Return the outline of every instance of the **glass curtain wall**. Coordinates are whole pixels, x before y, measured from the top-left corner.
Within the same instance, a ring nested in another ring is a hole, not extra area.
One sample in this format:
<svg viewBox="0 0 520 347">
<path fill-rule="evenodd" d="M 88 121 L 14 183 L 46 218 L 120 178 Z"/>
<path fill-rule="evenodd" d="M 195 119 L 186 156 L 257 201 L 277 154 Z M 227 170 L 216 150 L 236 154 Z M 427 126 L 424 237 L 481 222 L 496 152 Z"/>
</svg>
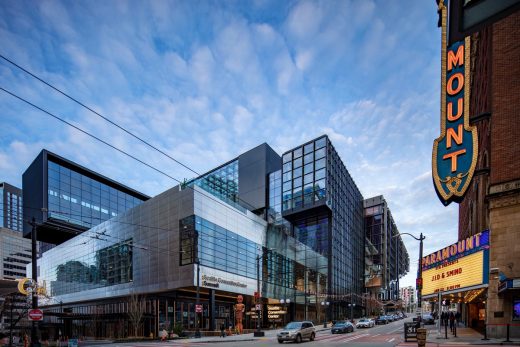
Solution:
<svg viewBox="0 0 520 347">
<path fill-rule="evenodd" d="M 290 300 L 294 305 L 299 305 L 292 314 L 294 319 L 308 319 L 321 320 L 320 304 L 327 295 L 327 270 L 328 266 L 327 253 L 327 236 L 328 222 L 323 218 L 309 218 L 308 225 L 306 220 L 298 225 L 293 225 L 281 217 L 281 198 L 282 176 L 280 170 L 269 174 L 269 200 L 268 217 L 269 223 L 267 235 L 267 248 L 272 251 L 268 252 L 267 270 L 264 276 L 265 283 L 264 292 L 266 296 L 278 299 Z"/>
<path fill-rule="evenodd" d="M 239 183 L 238 185 L 239 175 L 239 165 L 238 160 L 235 160 L 206 174 L 187 182 L 184 186 L 190 187 L 196 185 L 234 207 L 238 207 L 239 205 L 238 191 Z M 239 210 L 244 210 L 241 206 Z"/>
<path fill-rule="evenodd" d="M 326 146 L 327 142 L 325 136 L 302 147 L 297 148 L 283 155 L 282 159 L 283 163 L 282 176 L 282 193 L 283 191 L 282 208 L 283 211 L 313 205 L 315 201 L 318 201 L 326 196 L 326 157 L 327 151 Z"/>
<path fill-rule="evenodd" d="M 88 228 L 92 227 L 142 203 L 143 201 L 131 195 L 125 193 L 75 171 L 51 161 L 48 161 L 48 217 L 58 219 Z"/>
<path fill-rule="evenodd" d="M 262 248 L 260 245 L 241 236 L 204 219 L 198 216 L 191 216 L 180 220 L 180 237 L 181 265 L 187 265 L 195 263 L 198 255 L 200 265 L 255 279 L 257 278 L 256 263 L 256 258 Z"/>
</svg>

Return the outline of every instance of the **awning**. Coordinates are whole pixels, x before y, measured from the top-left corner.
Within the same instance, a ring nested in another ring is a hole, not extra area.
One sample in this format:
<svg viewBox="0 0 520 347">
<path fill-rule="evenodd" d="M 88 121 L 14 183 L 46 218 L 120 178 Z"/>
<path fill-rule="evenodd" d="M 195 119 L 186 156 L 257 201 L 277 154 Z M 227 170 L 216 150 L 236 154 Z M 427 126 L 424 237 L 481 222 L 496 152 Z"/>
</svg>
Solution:
<svg viewBox="0 0 520 347">
<path fill-rule="evenodd" d="M 462 288 L 460 288 L 448 291 L 442 292 L 441 293 L 442 298 L 451 297 L 453 296 L 459 298 L 463 301 L 470 302 L 474 300 L 473 296 L 474 297 L 479 297 L 480 293 L 484 292 L 487 287 L 488 289 L 488 284 L 483 284 L 479 285 Z M 433 293 L 435 294 L 430 294 L 422 297 L 423 300 L 433 299 L 437 299 L 439 293 Z"/>
<path fill-rule="evenodd" d="M 15 293 L 19 293 L 18 288 L 18 281 L 14 280 L 0 279 L 0 297 L 4 297 L 10 294 Z"/>
</svg>

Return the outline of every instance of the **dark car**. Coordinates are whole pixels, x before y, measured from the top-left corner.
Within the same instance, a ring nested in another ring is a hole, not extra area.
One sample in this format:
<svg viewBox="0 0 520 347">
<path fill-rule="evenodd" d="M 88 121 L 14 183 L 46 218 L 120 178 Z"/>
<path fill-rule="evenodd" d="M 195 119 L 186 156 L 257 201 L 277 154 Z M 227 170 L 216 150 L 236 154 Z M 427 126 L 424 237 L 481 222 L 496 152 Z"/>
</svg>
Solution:
<svg viewBox="0 0 520 347">
<path fill-rule="evenodd" d="M 431 314 L 427 313 L 423 313 L 421 319 L 422 317 L 422 322 L 426 325 L 430 324 L 434 324 L 435 323 L 435 319 L 434 318 Z"/>
<path fill-rule="evenodd" d="M 378 316 L 375 320 L 375 324 L 378 325 L 382 325 L 390 323 L 387 317 L 388 316 L 380 315 L 382 316 Z"/>
<path fill-rule="evenodd" d="M 334 334 L 347 333 L 352 332 L 354 331 L 354 327 L 352 323 L 350 322 L 344 321 L 340 321 L 342 322 L 337 322 L 332 326 L 331 333 Z"/>
</svg>

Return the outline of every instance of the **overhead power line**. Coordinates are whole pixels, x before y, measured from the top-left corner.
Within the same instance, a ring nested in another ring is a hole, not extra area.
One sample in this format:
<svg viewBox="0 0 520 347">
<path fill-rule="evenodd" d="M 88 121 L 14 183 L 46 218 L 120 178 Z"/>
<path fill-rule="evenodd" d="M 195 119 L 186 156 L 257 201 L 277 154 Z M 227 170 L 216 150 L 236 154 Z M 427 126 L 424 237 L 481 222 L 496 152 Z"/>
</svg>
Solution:
<svg viewBox="0 0 520 347">
<path fill-rule="evenodd" d="M 101 114 L 77 99 L 66 93 L 43 79 L 35 74 L 22 67 L 6 57 L 0 53 L 0 58 L 1 58 L 12 65 L 44 84 L 74 102 L 106 121 L 143 143 L 149 147 L 157 151 L 190 171 L 199 176 L 200 174 L 186 165 L 171 156 L 162 150 L 136 135 L 122 126 L 116 123 L 107 117 Z"/>
<path fill-rule="evenodd" d="M 157 172 L 164 175 L 169 178 L 180 184 L 184 183 L 178 179 L 155 167 L 132 155 L 100 138 L 56 115 L 29 101 L 0 86 L 0 90 L 25 103 L 54 118 L 66 124 L 80 132 L 99 141 L 100 142 L 132 159 L 133 159 Z M 203 190 L 198 193 L 210 199 L 223 206 L 228 207 L 230 206 L 210 193 L 208 194 Z M 194 188 L 190 186 L 185 187 L 189 189 L 194 190 Z M 259 223 L 253 219 L 250 219 L 256 223 Z"/>
</svg>

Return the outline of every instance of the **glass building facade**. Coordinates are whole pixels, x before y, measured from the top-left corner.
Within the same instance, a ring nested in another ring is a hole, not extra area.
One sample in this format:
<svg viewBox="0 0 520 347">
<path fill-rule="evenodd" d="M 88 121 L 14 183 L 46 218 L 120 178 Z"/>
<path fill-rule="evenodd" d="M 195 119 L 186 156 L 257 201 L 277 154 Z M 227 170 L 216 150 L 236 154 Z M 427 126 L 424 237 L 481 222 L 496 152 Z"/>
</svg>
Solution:
<svg viewBox="0 0 520 347">
<path fill-rule="evenodd" d="M 23 212 L 22 208 L 23 204 L 22 197 L 22 190 L 7 183 L 3 182 L 0 185 L 0 195 L 1 199 L 0 204 L 0 227 L 7 228 L 16 231 L 22 231 L 23 227 Z"/>
<path fill-rule="evenodd" d="M 220 199 L 236 207 L 239 202 L 238 189 L 239 191 L 239 167 L 238 160 L 233 160 L 233 161 L 222 166 L 186 183 L 187 186 L 191 186 L 196 185 Z"/>
<path fill-rule="evenodd" d="M 290 222 L 291 233 L 296 240 L 326 259 L 326 288 L 320 294 L 321 300 L 331 303 L 330 314 L 333 319 L 348 316 L 347 304 L 355 304 L 360 308 L 362 303 L 364 268 L 363 197 L 354 182 L 336 151 L 326 136 L 323 136 L 297 147 L 283 154 L 282 185 L 282 216 Z"/>
<path fill-rule="evenodd" d="M 200 292 L 202 330 L 215 330 L 220 324 L 233 325 L 235 321 L 234 307 L 237 295 L 243 295 L 246 307 L 245 327 L 256 327 L 254 294 L 259 284 L 263 302 L 261 326 L 280 325 L 290 320 L 310 320 L 317 321 L 344 319 L 350 315 L 349 304 L 356 304 L 355 312 L 359 317 L 364 289 L 365 263 L 365 236 L 363 213 L 363 198 L 336 151 L 326 136 L 321 136 L 279 156 L 266 143 L 258 146 L 221 166 L 149 200 L 135 200 L 138 196 L 128 189 L 115 193 L 107 182 L 93 183 L 91 174 L 78 172 L 91 179 L 84 184 L 82 176 L 73 175 L 70 167 L 58 160 L 48 160 L 48 186 L 45 193 L 49 208 L 46 223 L 61 223 L 78 225 L 85 221 L 94 224 L 98 218 L 110 218 L 43 254 L 40 261 L 41 275 L 54 299 L 65 303 L 72 312 L 90 318 L 98 310 L 103 311 L 104 330 L 95 334 L 108 336 L 116 331 L 124 335 L 128 328 L 128 298 L 134 293 L 146 294 L 145 335 L 180 323 L 186 330 L 194 330 L 197 317 L 195 310 L 197 287 Z M 83 212 L 79 220 L 65 219 Z M 56 305 L 51 303 L 49 309 L 56 309 Z"/>
<path fill-rule="evenodd" d="M 146 201 L 149 197 L 123 185 L 48 151 L 43 150 L 23 174 L 23 185 L 26 190 L 24 194 L 24 214 L 28 221 L 34 219 L 38 226 L 38 240 L 45 242 L 43 249 L 44 251 L 66 240 Z M 32 229 L 28 222 L 23 225 L 24 236 L 29 237 Z"/>
<path fill-rule="evenodd" d="M 377 252 L 370 256 L 372 263 L 380 269 L 376 275 L 382 279 L 369 288 L 380 300 L 397 300 L 399 297 L 399 279 L 408 273 L 409 269 L 409 256 L 391 212 L 386 201 L 382 195 L 364 200 L 364 207 L 365 232 L 367 240 L 374 246 Z"/>
<path fill-rule="evenodd" d="M 74 170 L 49 160 L 48 165 L 48 218 L 58 219 L 72 224 L 76 224 L 86 228 L 90 228 L 119 214 L 142 203 L 144 199 L 131 195 Z"/>
</svg>

